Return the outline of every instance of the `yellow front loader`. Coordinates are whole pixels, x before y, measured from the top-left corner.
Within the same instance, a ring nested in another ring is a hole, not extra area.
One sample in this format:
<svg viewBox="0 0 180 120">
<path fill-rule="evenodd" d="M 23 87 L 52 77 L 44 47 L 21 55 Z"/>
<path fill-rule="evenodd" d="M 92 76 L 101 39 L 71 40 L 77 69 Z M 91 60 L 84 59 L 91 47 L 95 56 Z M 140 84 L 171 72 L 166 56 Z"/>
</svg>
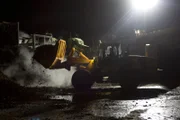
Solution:
<svg viewBox="0 0 180 120">
<path fill-rule="evenodd" d="M 53 69 L 60 69 L 64 68 L 68 70 L 70 70 L 71 66 L 77 66 L 77 71 L 73 74 L 72 79 L 72 85 L 78 90 L 85 90 L 90 89 L 94 82 L 92 78 L 91 80 L 91 72 L 93 69 L 95 64 L 94 63 L 95 59 L 90 59 L 80 51 L 78 50 L 74 47 L 72 47 L 70 53 L 67 53 L 68 54 L 66 57 L 66 54 L 67 46 L 66 41 L 61 39 L 62 40 L 59 40 L 55 46 L 49 45 L 45 45 L 38 48 L 36 50 L 33 58 L 46 68 Z"/>
</svg>

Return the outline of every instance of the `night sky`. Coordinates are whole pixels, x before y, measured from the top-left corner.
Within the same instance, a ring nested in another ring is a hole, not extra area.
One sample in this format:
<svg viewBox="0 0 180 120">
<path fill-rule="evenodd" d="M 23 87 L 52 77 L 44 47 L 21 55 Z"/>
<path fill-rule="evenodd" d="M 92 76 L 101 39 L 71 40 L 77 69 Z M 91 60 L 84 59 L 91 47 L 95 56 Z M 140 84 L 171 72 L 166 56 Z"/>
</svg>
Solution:
<svg viewBox="0 0 180 120">
<path fill-rule="evenodd" d="M 28 33 L 42 33 L 49 32 L 53 33 L 57 37 L 71 32 L 73 33 L 77 33 L 84 39 L 98 39 L 106 33 L 123 15 L 129 11 L 131 7 L 130 0 L 26 0 L 22 1 L 14 0 L 7 0 L 1 3 L 1 21 L 17 22 L 18 20 L 20 23 L 20 29 Z M 168 22 L 172 22 L 172 19 L 170 19 L 174 14 L 172 9 L 167 15 L 162 14 L 162 10 L 156 15 L 164 17 L 163 19 L 169 18 Z M 178 5 L 180 1 L 178 0 L 164 0 L 165 3 L 169 3 L 169 1 L 174 1 L 172 3 Z M 153 21 L 159 21 L 155 24 L 163 23 L 161 22 L 163 21 L 157 18 Z M 163 9 L 163 10 L 167 10 L 167 7 Z M 168 12 L 163 12 L 166 13 Z M 151 14 L 152 15 L 155 13 Z M 170 12 L 170 17 L 169 15 Z"/>
</svg>

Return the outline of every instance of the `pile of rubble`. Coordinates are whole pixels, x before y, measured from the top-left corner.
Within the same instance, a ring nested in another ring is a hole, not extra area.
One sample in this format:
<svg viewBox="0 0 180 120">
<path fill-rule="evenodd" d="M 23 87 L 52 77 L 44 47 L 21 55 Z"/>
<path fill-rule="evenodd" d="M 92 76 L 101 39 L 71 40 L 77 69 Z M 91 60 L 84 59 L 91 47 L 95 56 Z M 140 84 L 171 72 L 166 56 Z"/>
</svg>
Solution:
<svg viewBox="0 0 180 120">
<path fill-rule="evenodd" d="M 11 80 L 1 72 L 0 73 L 0 101 L 10 100 L 16 98 L 17 98 L 17 97 L 22 90 L 24 88 L 22 87 Z"/>
<path fill-rule="evenodd" d="M 13 80 L 10 79 L 0 71 L 0 102 L 21 102 L 25 101 L 34 100 L 40 99 L 41 96 L 42 98 L 42 96 L 37 94 L 32 88 L 28 88 L 21 86 L 13 81 Z"/>
</svg>

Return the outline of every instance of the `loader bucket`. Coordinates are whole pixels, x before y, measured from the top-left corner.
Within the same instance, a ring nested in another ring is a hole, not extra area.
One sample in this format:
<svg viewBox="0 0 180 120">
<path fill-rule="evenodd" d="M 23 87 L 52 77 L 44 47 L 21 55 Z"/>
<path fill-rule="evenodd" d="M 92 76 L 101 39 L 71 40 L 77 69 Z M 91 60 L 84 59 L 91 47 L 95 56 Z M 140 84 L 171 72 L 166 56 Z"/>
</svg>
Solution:
<svg viewBox="0 0 180 120">
<path fill-rule="evenodd" d="M 34 59 L 44 67 L 47 68 L 51 68 L 55 66 L 57 62 L 60 62 L 64 60 L 64 58 L 66 50 L 66 42 L 64 40 L 60 40 L 57 42 L 59 43 L 54 46 L 52 45 L 44 45 L 37 48 L 36 48 L 33 58 Z"/>
<path fill-rule="evenodd" d="M 47 68 L 49 68 L 52 64 L 56 56 L 57 47 L 56 47 L 52 45 L 44 45 L 42 46 L 41 46 L 37 48 L 36 49 L 34 53 L 33 58 L 35 60 L 44 67 Z"/>
</svg>

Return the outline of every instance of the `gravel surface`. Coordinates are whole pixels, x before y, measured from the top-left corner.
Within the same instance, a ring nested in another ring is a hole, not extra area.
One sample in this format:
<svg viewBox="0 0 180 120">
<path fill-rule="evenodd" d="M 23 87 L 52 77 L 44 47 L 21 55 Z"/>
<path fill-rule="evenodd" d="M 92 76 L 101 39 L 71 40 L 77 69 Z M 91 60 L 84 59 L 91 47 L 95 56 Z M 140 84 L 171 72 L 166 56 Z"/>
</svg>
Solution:
<svg viewBox="0 0 180 120">
<path fill-rule="evenodd" d="M 102 90 L 98 90 L 96 86 L 93 92 L 84 93 L 80 93 L 76 94 L 72 92 L 67 92 L 67 94 L 51 95 L 50 99 L 44 100 L 40 100 L 30 101 L 25 103 L 19 104 L 14 107 L 7 109 L 1 109 L 0 114 L 0 118 L 3 120 L 61 120 L 122 120 L 167 120 L 176 120 L 180 119 L 180 93 L 179 95 L 180 88 L 175 89 L 167 92 L 166 90 L 161 89 L 140 89 L 136 91 L 132 91 L 127 93 L 118 88 L 118 90 L 110 89 L 106 90 L 105 88 Z M 108 83 L 106 88 L 108 88 Z"/>
<path fill-rule="evenodd" d="M 54 88 L 37 88 L 26 88 L 19 85 L 15 83 L 7 77 L 2 73 L 0 71 L 0 92 L 1 96 L 0 103 L 0 120 L 176 120 L 180 119 L 180 87 L 174 89 L 169 91 L 168 92 L 166 88 L 154 86 L 148 87 L 140 87 L 136 90 L 132 91 L 123 91 L 120 86 L 109 84 L 95 84 L 92 90 L 88 92 L 76 93 L 73 88 L 66 89 Z"/>
</svg>

